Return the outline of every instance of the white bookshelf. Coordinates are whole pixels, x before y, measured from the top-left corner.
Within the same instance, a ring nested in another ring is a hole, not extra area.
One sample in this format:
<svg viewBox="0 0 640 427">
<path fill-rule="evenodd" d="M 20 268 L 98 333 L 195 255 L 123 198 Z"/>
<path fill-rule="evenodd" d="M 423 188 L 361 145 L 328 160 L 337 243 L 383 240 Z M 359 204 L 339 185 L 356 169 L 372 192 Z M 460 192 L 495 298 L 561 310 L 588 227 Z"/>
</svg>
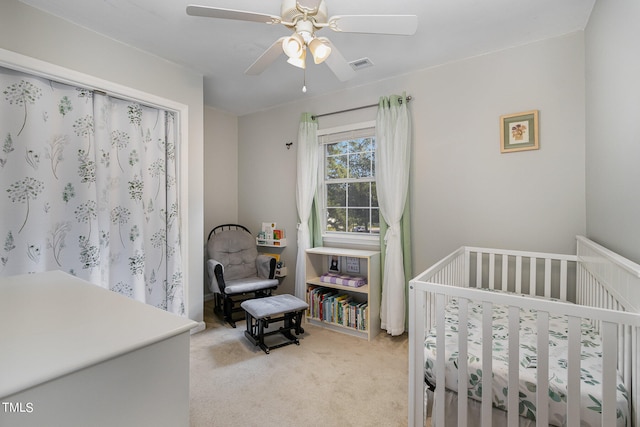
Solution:
<svg viewBox="0 0 640 427">
<path fill-rule="evenodd" d="M 309 323 L 369 340 L 375 337 L 380 331 L 380 304 L 381 300 L 380 273 L 380 252 L 364 250 L 326 247 L 317 247 L 306 250 L 306 293 L 307 303 L 309 303 L 309 291 L 318 287 L 333 289 L 350 296 L 354 301 L 368 303 L 368 316 L 366 320 L 366 329 L 362 330 L 336 323 L 325 321 L 310 315 L 310 310 L 307 311 L 306 319 Z M 340 273 L 364 277 L 368 280 L 366 285 L 358 287 L 352 287 L 322 282 L 320 280 L 320 276 L 328 271 L 332 257 L 339 257 Z M 357 266 L 357 272 L 347 270 L 348 263 L 353 266 Z"/>
</svg>

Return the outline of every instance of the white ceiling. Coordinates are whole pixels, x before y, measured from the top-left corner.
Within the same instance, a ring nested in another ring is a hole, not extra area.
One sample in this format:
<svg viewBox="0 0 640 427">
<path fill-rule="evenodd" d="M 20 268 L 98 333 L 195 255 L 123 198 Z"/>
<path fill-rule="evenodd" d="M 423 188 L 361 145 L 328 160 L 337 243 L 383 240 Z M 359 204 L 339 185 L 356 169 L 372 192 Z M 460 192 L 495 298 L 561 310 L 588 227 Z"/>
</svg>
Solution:
<svg viewBox="0 0 640 427">
<path fill-rule="evenodd" d="M 306 71 L 307 93 L 302 93 L 303 71 L 288 64 L 284 54 L 260 76 L 248 76 L 243 73 L 276 39 L 290 33 L 285 26 L 188 16 L 185 11 L 187 4 L 194 4 L 280 15 L 280 0 L 20 0 L 25 3 L 127 44 L 195 70 L 204 75 L 205 104 L 240 116 L 288 102 L 388 78 L 448 62 L 568 33 L 585 28 L 595 0 L 352 0 L 348 1 L 326 0 L 329 15 L 386 14 L 414 14 L 418 16 L 418 30 L 414 36 L 404 36 L 339 33 L 324 28 L 319 35 L 328 37 L 348 61 L 368 57 L 375 66 L 357 71 L 356 78 L 341 83 L 325 64 L 316 65 L 309 63 Z"/>
</svg>

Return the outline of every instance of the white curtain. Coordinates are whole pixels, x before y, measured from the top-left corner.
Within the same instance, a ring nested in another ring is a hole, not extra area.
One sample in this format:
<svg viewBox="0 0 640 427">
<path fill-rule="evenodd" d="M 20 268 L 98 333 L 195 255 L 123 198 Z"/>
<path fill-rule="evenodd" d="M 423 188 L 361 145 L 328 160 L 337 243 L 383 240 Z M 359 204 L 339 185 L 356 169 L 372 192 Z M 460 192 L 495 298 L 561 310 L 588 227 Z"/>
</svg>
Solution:
<svg viewBox="0 0 640 427">
<path fill-rule="evenodd" d="M 181 267 L 176 177 L 176 118 L 174 113 L 115 98 L 0 67 L 0 146 L 0 175 L 1 179 L 0 216 L 0 276 L 55 270 L 62 270 L 100 286 L 180 315 L 185 313 Z"/>
<path fill-rule="evenodd" d="M 388 226 L 384 239 L 386 244 L 383 271 L 381 310 L 381 327 L 392 335 L 399 335 L 404 332 L 406 307 L 405 300 L 406 277 L 405 279 L 402 241 L 401 222 L 408 191 L 410 160 L 410 124 L 405 95 L 380 98 L 376 122 L 376 153 L 375 160 L 377 193 L 380 212 Z"/>
<path fill-rule="evenodd" d="M 305 299 L 306 288 L 305 284 L 306 276 L 305 262 L 306 258 L 306 250 L 311 247 L 311 231 L 309 225 L 314 196 L 317 188 L 318 160 L 317 122 L 310 113 L 303 113 L 299 125 L 297 155 L 296 203 L 299 220 L 297 239 L 298 250 L 297 255 L 295 283 L 295 294 L 298 298 Z"/>
</svg>

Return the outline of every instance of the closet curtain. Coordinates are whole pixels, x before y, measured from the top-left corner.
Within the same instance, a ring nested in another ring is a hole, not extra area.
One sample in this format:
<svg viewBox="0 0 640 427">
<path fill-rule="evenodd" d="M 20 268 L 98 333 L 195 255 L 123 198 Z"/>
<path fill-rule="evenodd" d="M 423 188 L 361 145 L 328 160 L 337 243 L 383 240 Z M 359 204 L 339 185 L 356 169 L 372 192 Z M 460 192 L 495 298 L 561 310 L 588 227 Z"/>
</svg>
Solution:
<svg viewBox="0 0 640 427">
<path fill-rule="evenodd" d="M 177 125 L 175 113 L 116 98 L 16 71 L 0 67 L 0 174 L 2 191 L 0 195 L 0 276 L 62 270 L 97 285 L 179 315 L 185 315 L 184 290 L 181 268 L 176 159 Z"/>
<path fill-rule="evenodd" d="M 376 121 L 376 151 L 375 160 L 377 193 L 380 212 L 387 226 L 382 236 L 383 242 L 383 274 L 381 308 L 381 327 L 392 335 L 401 335 L 405 329 L 406 305 L 406 292 L 407 282 L 405 272 L 405 260 L 410 260 L 409 245 L 403 245 L 403 236 L 410 235 L 405 225 L 404 231 L 402 225 L 403 216 L 407 202 L 411 150 L 410 137 L 410 124 L 405 93 L 401 96 L 380 97 Z"/>
<path fill-rule="evenodd" d="M 305 301 L 306 288 L 305 284 L 306 276 L 306 250 L 312 247 L 312 238 L 313 234 L 311 217 L 314 197 L 317 187 L 318 161 L 317 120 L 309 113 L 303 113 L 300 120 L 298 136 L 297 161 L 296 202 L 299 220 L 297 234 L 297 244 L 298 248 L 296 265 L 295 288 L 295 295 Z"/>
</svg>

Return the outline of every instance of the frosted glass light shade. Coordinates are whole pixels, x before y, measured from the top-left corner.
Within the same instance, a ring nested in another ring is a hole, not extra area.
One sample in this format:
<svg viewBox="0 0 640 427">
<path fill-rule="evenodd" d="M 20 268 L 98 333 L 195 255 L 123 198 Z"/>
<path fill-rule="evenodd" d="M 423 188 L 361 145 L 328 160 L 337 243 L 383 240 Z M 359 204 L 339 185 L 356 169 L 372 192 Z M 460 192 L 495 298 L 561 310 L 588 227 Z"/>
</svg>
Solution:
<svg viewBox="0 0 640 427">
<path fill-rule="evenodd" d="M 314 59 L 315 64 L 319 64 L 323 62 L 329 56 L 331 52 L 331 48 L 329 44 L 327 39 L 321 38 L 314 38 L 308 45 Z"/>
</svg>

